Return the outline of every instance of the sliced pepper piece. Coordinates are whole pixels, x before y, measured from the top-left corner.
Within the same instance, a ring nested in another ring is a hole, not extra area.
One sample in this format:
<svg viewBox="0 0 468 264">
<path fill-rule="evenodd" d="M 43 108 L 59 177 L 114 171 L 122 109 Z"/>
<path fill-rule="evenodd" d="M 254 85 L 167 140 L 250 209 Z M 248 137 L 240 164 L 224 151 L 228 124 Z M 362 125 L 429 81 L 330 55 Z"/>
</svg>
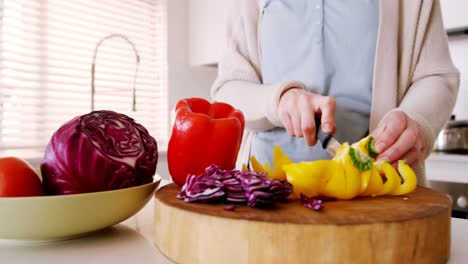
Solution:
<svg viewBox="0 0 468 264">
<path fill-rule="evenodd" d="M 253 171 L 261 173 L 267 173 L 267 171 L 256 158 L 256 157 L 252 155 L 250 158 L 250 161 L 252 168 Z"/>
<path fill-rule="evenodd" d="M 349 156 L 354 166 L 360 170 L 361 172 L 369 170 L 373 165 L 372 161 L 368 155 L 358 149 L 351 147 L 350 146 L 349 151 Z"/>
<path fill-rule="evenodd" d="M 402 195 L 407 194 L 415 190 L 417 186 L 417 179 L 416 175 L 411 167 L 403 160 L 399 160 L 398 163 L 398 174 L 399 172 L 401 178 L 400 185 L 394 190 L 389 194 L 396 195 Z"/>
<path fill-rule="evenodd" d="M 378 155 L 377 151 L 375 149 L 375 140 L 372 136 L 368 136 L 368 139 L 366 145 L 367 153 L 371 158 L 376 159 Z"/>
<path fill-rule="evenodd" d="M 352 144 L 352 147 L 359 150 L 364 153 L 368 156 L 373 160 L 378 156 L 378 154 L 375 150 L 375 141 L 373 137 L 369 135 L 369 136 L 366 137 L 357 142 Z"/>
<path fill-rule="evenodd" d="M 367 189 L 371 176 L 371 172 L 372 168 L 371 169 L 361 173 L 361 187 L 360 194 L 361 194 Z"/>
<path fill-rule="evenodd" d="M 273 175 L 273 171 L 269 163 L 267 162 L 266 161 L 263 167 L 266 172 L 267 176 Z"/>
<path fill-rule="evenodd" d="M 373 196 L 380 192 L 383 188 L 384 184 L 382 178 L 379 173 L 378 169 L 374 166 L 371 169 L 361 173 L 361 192 L 358 196 Z"/>
<path fill-rule="evenodd" d="M 287 181 L 292 185 L 293 189 L 293 193 L 296 197 L 300 197 L 301 194 L 305 195 L 308 197 L 315 197 L 319 195 L 321 187 L 328 181 L 330 177 L 334 177 L 334 173 L 338 172 L 337 166 L 339 165 L 335 161 L 329 160 L 317 160 L 317 161 L 293 163 L 289 164 L 283 166 Z"/>
<path fill-rule="evenodd" d="M 290 164 L 292 163 L 291 159 L 283 152 L 282 151 L 279 145 L 278 145 L 274 147 L 273 152 L 273 158 L 274 162 L 273 167 L 273 171 L 269 176 L 270 178 L 278 180 L 285 180 L 286 178 L 286 174 L 283 168 L 285 165 Z"/>
<path fill-rule="evenodd" d="M 246 164 L 244 162 L 242 165 L 242 169 L 240 170 L 245 171 L 249 170 Z"/>
<path fill-rule="evenodd" d="M 351 148 L 348 142 L 344 143 L 337 152 L 333 160 L 341 164 L 344 170 L 343 182 L 344 186 L 344 192 L 339 193 L 338 196 L 334 196 L 335 198 L 342 199 L 351 199 L 357 196 L 361 191 L 361 171 L 354 164 L 352 157 L 349 153 Z M 338 184 L 333 182 L 333 185 L 328 186 L 327 188 L 331 188 L 331 186 Z M 336 187 L 340 189 L 342 187 Z M 333 179 L 329 180 L 332 181 Z"/>
<path fill-rule="evenodd" d="M 340 199 L 351 199 L 351 198 L 347 191 L 347 187 L 346 180 L 344 165 L 338 162 L 334 161 L 333 162 L 330 169 L 330 176 L 327 182 L 320 189 L 319 193 L 324 196 L 329 197 Z"/>
<path fill-rule="evenodd" d="M 380 161 L 375 163 L 374 164 L 378 170 L 380 175 L 383 177 L 384 184 L 382 190 L 375 195 L 384 195 L 389 194 L 396 190 L 400 184 L 400 178 L 397 172 L 390 163 L 384 161 Z"/>
<path fill-rule="evenodd" d="M 280 180 L 286 180 L 286 175 L 283 169 L 284 164 L 285 165 L 293 163 L 288 156 L 281 150 L 280 146 L 275 146 L 273 150 L 273 156 L 274 162 L 273 167 L 267 162 L 263 165 L 257 160 L 255 156 L 251 155 L 250 161 L 253 170 L 257 172 L 266 173 L 268 177 L 273 179 Z"/>
</svg>

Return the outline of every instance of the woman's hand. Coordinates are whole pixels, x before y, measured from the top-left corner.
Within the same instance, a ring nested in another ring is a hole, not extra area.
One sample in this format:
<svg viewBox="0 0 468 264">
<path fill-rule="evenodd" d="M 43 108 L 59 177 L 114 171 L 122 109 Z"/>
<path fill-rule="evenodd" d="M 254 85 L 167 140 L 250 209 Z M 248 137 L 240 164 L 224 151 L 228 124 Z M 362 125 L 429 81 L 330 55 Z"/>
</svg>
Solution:
<svg viewBox="0 0 468 264">
<path fill-rule="evenodd" d="M 286 90 L 281 97 L 278 108 L 279 117 L 286 130 L 291 136 L 300 137 L 304 137 L 307 144 L 311 146 L 315 145 L 317 141 L 316 137 L 315 116 L 321 116 L 321 128 L 324 133 L 335 134 L 336 126 L 334 119 L 336 104 L 333 97 L 320 96 L 301 89 L 293 89 Z"/>
<path fill-rule="evenodd" d="M 386 160 L 395 165 L 398 160 L 405 160 L 409 165 L 413 167 L 424 160 L 425 156 L 425 145 L 419 131 L 418 124 L 405 113 L 401 111 L 393 111 L 384 118 L 379 124 L 375 131 L 372 133 L 376 141 L 375 147 L 378 154 L 379 152 L 378 160 Z"/>
</svg>

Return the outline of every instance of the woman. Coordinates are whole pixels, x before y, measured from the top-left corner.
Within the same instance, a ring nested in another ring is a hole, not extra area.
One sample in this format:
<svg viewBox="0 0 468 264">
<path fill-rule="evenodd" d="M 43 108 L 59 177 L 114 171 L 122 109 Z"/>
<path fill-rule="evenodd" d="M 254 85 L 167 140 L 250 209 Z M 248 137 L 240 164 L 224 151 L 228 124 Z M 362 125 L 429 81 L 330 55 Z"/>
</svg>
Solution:
<svg viewBox="0 0 468 264">
<path fill-rule="evenodd" d="M 420 183 L 424 183 L 424 161 L 431 151 L 436 137 L 452 111 L 458 90 L 459 75 L 450 58 L 438 0 L 421 1 L 365 0 L 351 1 L 339 0 L 237 0 L 231 9 L 227 30 L 227 49 L 219 64 L 218 76 L 210 92 L 214 100 L 227 102 L 244 112 L 248 129 L 238 161 L 247 163 L 249 155 L 254 155 L 262 162 L 272 162 L 272 150 L 274 145 L 278 145 L 295 161 L 331 158 L 316 142 L 315 118 L 320 118 L 322 131 L 335 134 L 339 141 L 355 142 L 370 132 L 375 137 L 378 159 L 393 162 L 404 159 L 416 170 Z"/>
</svg>

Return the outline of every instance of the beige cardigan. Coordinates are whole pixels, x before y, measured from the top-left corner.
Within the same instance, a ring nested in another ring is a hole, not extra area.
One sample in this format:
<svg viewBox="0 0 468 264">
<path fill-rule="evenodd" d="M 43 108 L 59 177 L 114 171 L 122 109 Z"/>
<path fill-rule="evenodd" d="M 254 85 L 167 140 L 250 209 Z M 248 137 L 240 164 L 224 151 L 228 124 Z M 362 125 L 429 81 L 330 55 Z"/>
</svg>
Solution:
<svg viewBox="0 0 468 264">
<path fill-rule="evenodd" d="M 459 73 L 452 63 L 448 49 L 447 38 L 442 21 L 439 0 L 414 0 L 408 1 L 380 0 L 380 19 L 374 70 L 372 103 L 369 130 L 373 131 L 385 115 L 395 109 L 402 110 L 418 123 L 429 156 L 436 137 L 453 110 L 459 85 Z M 210 91 L 213 100 L 226 102 L 241 110 L 245 114 L 247 131 L 238 159 L 238 164 L 247 162 L 252 132 L 258 130 L 265 130 L 282 125 L 278 116 L 277 109 L 281 92 L 293 87 L 305 88 L 303 84 L 293 80 L 288 80 L 272 85 L 262 85 L 260 58 L 260 46 L 258 40 L 258 30 L 261 13 L 260 0 L 234 0 L 227 23 L 227 44 L 224 54 L 219 63 L 218 76 Z M 423 163 L 416 171 L 421 183 L 425 183 Z"/>
</svg>

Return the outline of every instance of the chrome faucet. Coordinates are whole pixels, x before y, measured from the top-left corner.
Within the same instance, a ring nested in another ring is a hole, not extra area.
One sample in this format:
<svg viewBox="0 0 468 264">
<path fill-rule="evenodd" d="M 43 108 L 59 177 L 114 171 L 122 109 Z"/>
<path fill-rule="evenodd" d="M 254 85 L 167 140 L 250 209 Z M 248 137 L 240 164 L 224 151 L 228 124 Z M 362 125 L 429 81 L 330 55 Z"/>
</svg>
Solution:
<svg viewBox="0 0 468 264">
<path fill-rule="evenodd" d="M 95 105 L 94 107 L 95 101 L 95 70 L 96 60 L 98 49 L 102 43 L 106 40 L 113 38 L 120 38 L 126 41 L 132 48 L 135 54 L 136 60 L 136 66 L 134 75 L 132 95 L 132 106 L 131 108 L 134 113 L 136 110 L 136 82 L 139 64 L 140 62 L 140 57 L 137 50 L 135 45 L 129 38 L 124 35 L 120 34 L 111 34 L 101 39 L 97 44 L 94 51 L 92 64 L 91 71 L 91 111 L 94 111 Z"/>
</svg>

